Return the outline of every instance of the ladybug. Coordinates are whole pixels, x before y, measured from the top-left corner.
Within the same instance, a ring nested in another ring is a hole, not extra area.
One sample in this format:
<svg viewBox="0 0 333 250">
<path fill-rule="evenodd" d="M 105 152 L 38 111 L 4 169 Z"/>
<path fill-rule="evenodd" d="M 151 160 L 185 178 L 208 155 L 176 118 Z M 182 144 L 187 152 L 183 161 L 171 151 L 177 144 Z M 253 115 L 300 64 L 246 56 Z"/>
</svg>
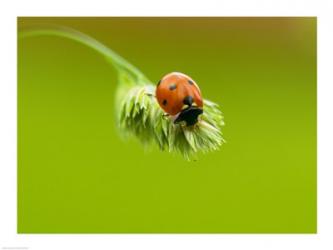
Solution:
<svg viewBox="0 0 333 250">
<path fill-rule="evenodd" d="M 198 116 L 203 113 L 203 102 L 200 90 L 198 86 L 193 79 L 186 75 L 182 73 L 177 72 L 173 72 L 164 76 L 158 83 L 156 89 L 156 97 L 159 104 L 162 109 L 169 115 L 170 115 L 174 122 L 175 123 L 185 122 L 186 126 L 191 126 L 195 125 L 198 121 Z"/>
</svg>

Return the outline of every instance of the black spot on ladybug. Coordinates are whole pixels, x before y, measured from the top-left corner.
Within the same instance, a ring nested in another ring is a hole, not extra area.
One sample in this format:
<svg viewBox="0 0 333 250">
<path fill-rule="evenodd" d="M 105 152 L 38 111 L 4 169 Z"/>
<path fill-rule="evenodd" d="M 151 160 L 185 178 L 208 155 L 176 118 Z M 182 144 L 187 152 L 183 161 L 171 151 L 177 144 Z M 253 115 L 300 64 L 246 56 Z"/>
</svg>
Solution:
<svg viewBox="0 0 333 250">
<path fill-rule="evenodd" d="M 165 107 L 167 104 L 167 100 L 165 98 L 162 103 Z"/>
<path fill-rule="evenodd" d="M 194 83 L 193 81 L 189 80 L 188 79 L 188 83 L 191 85 L 195 84 Z"/>
<path fill-rule="evenodd" d="M 189 106 L 192 106 L 193 101 L 193 97 L 191 96 L 187 96 L 183 99 L 183 103 Z"/>
<path fill-rule="evenodd" d="M 162 80 L 159 80 L 159 83 L 158 81 L 157 86 L 159 86 Z"/>
<path fill-rule="evenodd" d="M 176 89 L 177 87 L 177 85 L 176 84 L 172 84 L 169 86 L 169 90 L 171 90 L 171 91 Z"/>
</svg>

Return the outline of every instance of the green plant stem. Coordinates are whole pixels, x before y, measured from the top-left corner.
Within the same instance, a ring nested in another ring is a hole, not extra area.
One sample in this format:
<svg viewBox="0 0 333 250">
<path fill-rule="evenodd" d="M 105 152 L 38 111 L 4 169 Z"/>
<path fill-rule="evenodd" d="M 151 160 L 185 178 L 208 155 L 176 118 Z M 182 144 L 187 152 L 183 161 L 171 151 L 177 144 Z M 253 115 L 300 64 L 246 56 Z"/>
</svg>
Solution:
<svg viewBox="0 0 333 250">
<path fill-rule="evenodd" d="M 150 82 L 148 78 L 144 75 L 134 66 L 122 57 L 112 50 L 100 42 L 93 38 L 85 34 L 70 28 L 56 26 L 58 27 L 44 28 L 37 28 L 29 29 L 22 31 L 18 32 L 18 38 L 20 39 L 28 37 L 45 36 L 56 36 L 66 38 L 80 43 L 94 50 L 105 57 L 116 69 L 120 73 L 125 72 L 131 76 L 136 84 L 142 84 L 146 82 Z"/>
</svg>

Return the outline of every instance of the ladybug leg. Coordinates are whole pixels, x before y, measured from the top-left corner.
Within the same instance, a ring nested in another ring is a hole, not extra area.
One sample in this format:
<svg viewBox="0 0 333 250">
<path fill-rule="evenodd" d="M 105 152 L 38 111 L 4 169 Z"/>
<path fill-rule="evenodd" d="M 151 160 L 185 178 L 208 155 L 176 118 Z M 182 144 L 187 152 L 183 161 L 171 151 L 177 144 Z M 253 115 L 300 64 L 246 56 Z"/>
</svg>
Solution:
<svg viewBox="0 0 333 250">
<path fill-rule="evenodd" d="M 145 93 L 146 95 L 152 97 L 156 97 L 154 94 L 150 93 Z"/>
</svg>

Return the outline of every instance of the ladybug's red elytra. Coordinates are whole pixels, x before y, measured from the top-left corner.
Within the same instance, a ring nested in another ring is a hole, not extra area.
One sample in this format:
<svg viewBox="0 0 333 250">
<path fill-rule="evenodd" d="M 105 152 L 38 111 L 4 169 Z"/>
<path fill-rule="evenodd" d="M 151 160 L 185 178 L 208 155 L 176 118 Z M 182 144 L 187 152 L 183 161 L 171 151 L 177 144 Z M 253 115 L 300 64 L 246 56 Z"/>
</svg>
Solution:
<svg viewBox="0 0 333 250">
<path fill-rule="evenodd" d="M 186 126 L 191 126 L 195 125 L 198 121 L 198 116 L 203 113 L 203 102 L 200 90 L 198 86 L 193 79 L 186 75 L 182 73 L 177 72 L 173 72 L 164 76 L 158 83 L 156 89 L 156 97 L 158 102 L 160 106 L 165 112 L 173 117 L 174 123 L 178 123 L 184 121 L 186 122 Z"/>
</svg>

